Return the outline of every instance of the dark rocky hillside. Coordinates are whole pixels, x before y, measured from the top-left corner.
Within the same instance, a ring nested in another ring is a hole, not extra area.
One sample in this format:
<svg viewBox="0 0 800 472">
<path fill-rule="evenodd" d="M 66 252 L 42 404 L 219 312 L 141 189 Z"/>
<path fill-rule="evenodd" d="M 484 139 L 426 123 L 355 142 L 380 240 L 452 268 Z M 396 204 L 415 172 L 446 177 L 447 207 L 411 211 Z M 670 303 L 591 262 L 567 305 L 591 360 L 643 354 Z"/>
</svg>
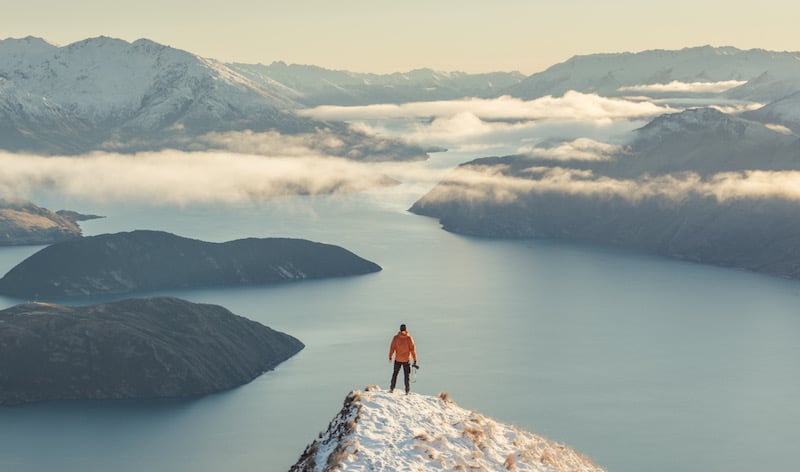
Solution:
<svg viewBox="0 0 800 472">
<path fill-rule="evenodd" d="M 52 245 L 34 254 L 9 271 L 0 281 L 0 293 L 19 298 L 48 298 L 184 288 L 274 283 L 310 279 L 356 275 L 380 271 L 381 267 L 340 247 L 305 240 L 284 238 L 244 239 L 220 243 L 213 243 L 181 237 L 165 232 L 140 230 L 136 231 L 87 237 Z"/>
<path fill-rule="evenodd" d="M 299 352 L 305 346 L 295 338 L 234 314 L 220 306 L 192 303 L 172 297 L 128 300 L 84 307 L 75 307 L 38 303 L 24 304 L 0 311 L 0 405 L 63 399 L 110 399 L 176 397 L 205 394 L 232 388 L 247 382 Z"/>
</svg>

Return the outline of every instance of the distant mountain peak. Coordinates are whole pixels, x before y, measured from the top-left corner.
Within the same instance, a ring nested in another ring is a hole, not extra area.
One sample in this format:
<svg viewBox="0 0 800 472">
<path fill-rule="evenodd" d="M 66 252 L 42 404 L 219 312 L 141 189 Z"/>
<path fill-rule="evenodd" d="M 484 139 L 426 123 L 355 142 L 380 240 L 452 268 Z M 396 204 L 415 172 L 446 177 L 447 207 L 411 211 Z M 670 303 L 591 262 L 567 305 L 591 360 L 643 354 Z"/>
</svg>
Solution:
<svg viewBox="0 0 800 472">
<path fill-rule="evenodd" d="M 137 46 L 156 46 L 162 48 L 166 48 L 170 47 L 147 38 L 139 38 L 131 43 L 132 45 Z"/>
<path fill-rule="evenodd" d="M 28 36 L 23 38 L 7 38 L 0 41 L 0 57 L 18 57 L 24 55 L 40 55 L 54 52 L 58 50 L 58 46 L 52 44 L 41 38 L 32 36 Z M 0 71 L 4 68 L 1 64 Z"/>
<path fill-rule="evenodd" d="M 735 142 L 737 147 L 746 148 L 755 142 L 764 142 L 777 145 L 787 138 L 760 123 L 724 113 L 714 108 L 703 107 L 688 109 L 678 113 L 667 114 L 656 117 L 646 125 L 636 130 L 635 149 L 650 148 L 656 145 L 660 146 L 665 142 L 675 140 L 699 149 L 703 146 L 711 146 L 716 149 L 724 144 L 731 145 Z M 697 138 L 702 140 L 703 145 L 693 140 Z"/>
<path fill-rule="evenodd" d="M 729 135 L 744 136 L 745 132 L 766 135 L 776 134 L 775 139 L 779 139 L 778 132 L 764 124 L 778 124 L 779 120 L 768 121 L 768 119 L 754 120 L 749 118 L 760 118 L 758 111 L 765 109 L 769 110 L 770 106 L 755 111 L 743 114 L 744 118 L 740 116 L 725 113 L 715 108 L 709 107 L 690 108 L 680 112 L 661 115 L 655 118 L 646 125 L 636 131 L 643 135 L 658 135 L 673 134 L 687 136 L 699 133 L 707 134 L 712 130 L 718 134 L 723 133 Z M 786 102 L 789 106 L 783 107 L 792 110 L 797 110 L 797 105 L 800 101 L 800 92 L 776 103 L 770 107 Z"/>
<path fill-rule="evenodd" d="M 11 38 L 11 37 L 0 40 L 0 45 L 11 44 L 25 44 L 31 46 L 47 46 L 55 48 L 56 46 L 51 43 L 40 37 L 30 35 L 22 38 Z"/>
<path fill-rule="evenodd" d="M 99 36 L 56 47 L 37 38 L 3 41 L 0 45 L 0 77 L 3 83 L 3 93 L 0 97 L 0 143 L 5 149 L 53 152 L 83 152 L 103 147 L 106 142 L 123 144 L 150 141 L 159 148 L 159 140 L 181 138 L 169 130 L 184 130 L 192 136 L 210 131 L 228 131 L 226 127 L 245 128 L 257 131 L 271 129 L 285 130 L 314 129 L 309 120 L 291 113 L 298 104 L 279 90 L 256 84 L 218 62 L 144 38 L 131 42 L 106 36 Z"/>
<path fill-rule="evenodd" d="M 87 38 L 68 44 L 65 48 L 71 49 L 87 47 L 102 47 L 108 45 L 122 47 L 126 47 L 130 45 L 129 41 L 113 37 L 101 35 L 95 37 Z"/>
</svg>

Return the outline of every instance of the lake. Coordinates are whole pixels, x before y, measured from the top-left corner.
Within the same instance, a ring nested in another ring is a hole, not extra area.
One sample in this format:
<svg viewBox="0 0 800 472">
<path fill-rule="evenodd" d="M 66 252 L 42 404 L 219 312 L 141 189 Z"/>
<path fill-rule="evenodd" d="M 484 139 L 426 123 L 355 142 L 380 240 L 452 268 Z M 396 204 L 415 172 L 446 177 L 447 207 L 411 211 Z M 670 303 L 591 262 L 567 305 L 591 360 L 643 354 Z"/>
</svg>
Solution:
<svg viewBox="0 0 800 472">
<path fill-rule="evenodd" d="M 421 369 L 413 391 L 433 395 L 446 390 L 460 405 L 567 444 L 612 471 L 713 471 L 794 470 L 800 434 L 800 302 L 800 282 L 669 260 L 631 252 L 550 241 L 501 241 L 463 237 L 442 231 L 435 220 L 409 214 L 406 210 L 425 189 L 415 184 L 346 196 L 293 197 L 233 204 L 176 207 L 138 204 L 84 202 L 43 194 L 35 203 L 55 209 L 64 207 L 108 217 L 82 223 L 86 235 L 137 229 L 158 229 L 216 242 L 250 236 L 299 237 L 343 246 L 384 267 L 380 273 L 348 278 L 256 287 L 159 292 L 197 302 L 212 303 L 300 338 L 308 347 L 293 358 L 241 388 L 201 398 L 153 401 L 59 402 L 0 408 L 0 471 L 285 471 L 339 410 L 347 392 L 370 384 L 389 385 L 388 343 L 403 322 L 417 341 Z M 5 272 L 38 248 L 0 248 L 0 271 Z M 108 297 L 70 301 L 79 305 L 113 299 Z M 1 308 L 21 301 L 0 297 Z"/>
</svg>

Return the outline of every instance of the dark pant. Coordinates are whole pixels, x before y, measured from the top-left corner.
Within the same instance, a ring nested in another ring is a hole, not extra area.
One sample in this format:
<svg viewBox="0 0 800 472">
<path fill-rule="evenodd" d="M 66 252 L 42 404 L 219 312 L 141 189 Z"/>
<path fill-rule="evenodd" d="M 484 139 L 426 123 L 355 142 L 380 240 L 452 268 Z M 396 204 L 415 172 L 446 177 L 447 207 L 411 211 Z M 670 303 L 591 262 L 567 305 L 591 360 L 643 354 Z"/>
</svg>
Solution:
<svg viewBox="0 0 800 472">
<path fill-rule="evenodd" d="M 409 380 L 410 372 L 410 362 L 401 362 L 395 361 L 394 364 L 393 373 L 391 379 L 390 389 L 393 390 L 395 388 L 399 371 L 402 365 L 404 373 L 405 391 L 408 392 L 410 391 L 410 384 Z"/>
</svg>

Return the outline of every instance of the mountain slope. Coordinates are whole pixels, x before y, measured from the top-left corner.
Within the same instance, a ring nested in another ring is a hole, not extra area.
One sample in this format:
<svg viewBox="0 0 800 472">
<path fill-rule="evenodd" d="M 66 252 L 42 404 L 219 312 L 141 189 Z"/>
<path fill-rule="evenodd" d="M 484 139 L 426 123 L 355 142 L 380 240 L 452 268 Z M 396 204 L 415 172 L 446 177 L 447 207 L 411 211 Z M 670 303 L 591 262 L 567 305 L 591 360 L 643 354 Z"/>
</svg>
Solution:
<svg viewBox="0 0 800 472">
<path fill-rule="evenodd" d="M 475 412 L 464 409 L 452 402 L 445 393 L 435 397 L 413 394 L 409 396 L 388 393 L 375 387 L 369 387 L 364 391 L 354 391 L 347 396 L 343 408 L 320 437 L 307 447 L 300 459 L 289 471 L 296 472 L 309 472 L 333 470 L 375 471 L 456 470 L 579 472 L 600 471 L 604 470 L 592 464 L 590 460 L 571 449 L 510 425 L 501 423 Z"/>
<path fill-rule="evenodd" d="M 763 123 L 779 125 L 784 126 L 796 134 L 800 134 L 800 91 L 792 94 L 768 104 L 761 108 L 743 113 L 742 116 L 748 119 L 756 120 Z M 800 80 L 796 84 L 798 90 L 800 90 Z"/>
<path fill-rule="evenodd" d="M 24 304 L 0 311 L 0 393 L 0 405 L 49 400 L 80 399 L 108 399 L 169 397 L 205 394 L 235 387 L 249 381 L 299 352 L 304 345 L 295 338 L 234 314 L 220 306 L 192 303 L 174 298 L 127 299 L 111 303 L 80 307 L 71 307 L 39 303 Z"/>
<path fill-rule="evenodd" d="M 74 219 L 56 213 L 24 200 L 0 198 L 0 246 L 11 245 L 30 245 L 49 244 L 74 238 L 81 236 L 81 231 Z"/>
<path fill-rule="evenodd" d="M 554 65 L 543 71 L 530 76 L 518 84 L 509 88 L 508 92 L 513 96 L 530 99 L 548 95 L 559 96 L 570 90 L 609 96 L 623 95 L 634 93 L 619 88 L 653 84 L 667 84 L 673 81 L 689 83 L 700 82 L 747 81 L 758 78 L 768 71 L 774 81 L 789 78 L 800 79 L 800 52 L 775 52 L 758 49 L 742 50 L 736 48 L 703 46 L 673 50 L 651 50 L 635 53 L 618 53 L 575 56 L 564 62 Z M 756 94 L 754 89 L 749 96 L 743 90 L 736 98 L 747 99 Z"/>
<path fill-rule="evenodd" d="M 761 124 L 737 118 L 706 108 L 658 117 L 646 126 L 632 133 L 626 146 L 613 155 L 593 160 L 547 158 L 548 153 L 479 159 L 461 166 L 412 206 L 411 212 L 438 218 L 445 229 L 459 233 L 506 238 L 552 238 L 624 247 L 691 261 L 745 269 L 800 279 L 800 138 L 772 130 Z"/>
<path fill-rule="evenodd" d="M 38 38 L 0 41 L 0 114 L 3 124 L 0 136 L 6 150 L 85 151 L 110 141 L 122 147 L 128 141 L 201 134 L 212 129 L 219 131 L 244 128 L 295 131 L 313 128 L 312 124 L 285 111 L 294 105 L 291 100 L 255 85 L 216 62 L 143 39 L 131 43 L 113 38 L 100 37 L 83 40 L 63 47 L 49 46 Z"/>
<path fill-rule="evenodd" d="M 227 64 L 231 69 L 261 85 L 274 87 L 307 106 L 330 105 L 363 105 L 385 103 L 396 103 L 431 100 L 444 100 L 468 97 L 489 97 L 498 95 L 501 91 L 521 81 L 524 77 L 520 72 L 499 72 L 479 74 L 469 74 L 461 72 L 442 72 L 429 69 L 419 69 L 402 73 L 383 74 L 357 73 L 340 70 L 330 70 L 315 66 L 291 64 L 275 62 L 269 65 L 257 64 Z"/>
</svg>

